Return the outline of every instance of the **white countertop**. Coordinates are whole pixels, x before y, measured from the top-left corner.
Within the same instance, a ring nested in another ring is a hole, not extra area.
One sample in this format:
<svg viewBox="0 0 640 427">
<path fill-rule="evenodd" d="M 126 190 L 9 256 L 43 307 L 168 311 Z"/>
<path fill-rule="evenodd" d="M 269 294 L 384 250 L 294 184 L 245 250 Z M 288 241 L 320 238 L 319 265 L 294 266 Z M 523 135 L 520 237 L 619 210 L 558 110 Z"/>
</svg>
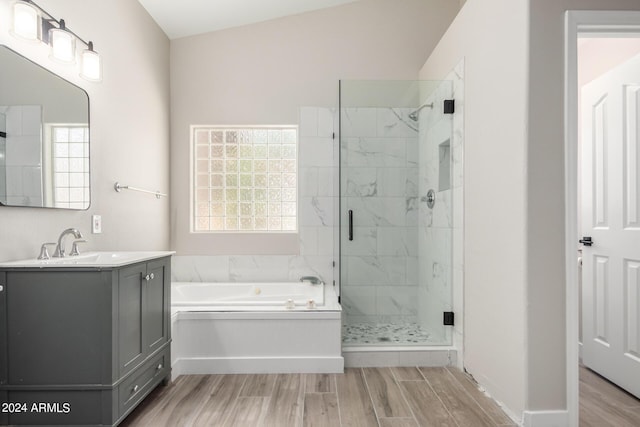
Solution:
<svg viewBox="0 0 640 427">
<path fill-rule="evenodd" d="M 52 258 L 48 260 L 27 259 L 23 260 L 4 262 L 0 262 L 0 268 L 47 268 L 66 267 L 101 268 L 116 267 L 168 256 L 175 254 L 175 251 L 134 251 L 128 252 L 108 251 L 102 252 L 90 252 L 75 256 L 67 256 L 63 258 Z"/>
</svg>

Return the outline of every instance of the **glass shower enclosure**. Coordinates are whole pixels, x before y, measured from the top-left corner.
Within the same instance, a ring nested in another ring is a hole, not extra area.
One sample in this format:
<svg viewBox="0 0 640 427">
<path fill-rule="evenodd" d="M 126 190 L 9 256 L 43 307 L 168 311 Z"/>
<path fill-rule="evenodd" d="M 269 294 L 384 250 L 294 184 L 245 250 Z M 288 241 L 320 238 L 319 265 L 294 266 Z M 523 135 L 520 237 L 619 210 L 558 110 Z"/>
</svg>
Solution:
<svg viewBox="0 0 640 427">
<path fill-rule="evenodd" d="M 0 202 L 6 203 L 6 140 L 6 115 L 3 111 L 0 115 Z"/>
<path fill-rule="evenodd" d="M 339 213 L 340 291 L 343 310 L 343 346 L 418 346 L 451 345 L 453 327 L 444 325 L 445 312 L 450 312 L 452 304 L 452 260 L 451 151 L 452 115 L 446 113 L 445 100 L 452 100 L 452 81 L 340 81 L 339 114 Z"/>
</svg>

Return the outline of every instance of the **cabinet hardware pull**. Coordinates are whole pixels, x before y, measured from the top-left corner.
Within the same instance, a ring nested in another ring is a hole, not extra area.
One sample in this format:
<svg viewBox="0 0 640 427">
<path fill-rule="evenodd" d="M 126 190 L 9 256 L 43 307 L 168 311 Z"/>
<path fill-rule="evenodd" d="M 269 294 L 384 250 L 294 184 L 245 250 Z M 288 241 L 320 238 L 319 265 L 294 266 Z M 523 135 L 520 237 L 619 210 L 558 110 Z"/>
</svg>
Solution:
<svg viewBox="0 0 640 427">
<path fill-rule="evenodd" d="M 164 365 L 160 364 L 157 366 L 157 370 L 160 370 L 164 367 L 162 366 Z"/>
<path fill-rule="evenodd" d="M 154 277 L 154 275 L 155 274 L 151 273 L 150 277 L 153 281 Z"/>
<path fill-rule="evenodd" d="M 150 281 L 150 275 L 148 274 L 143 278 L 147 281 Z"/>
<path fill-rule="evenodd" d="M 4 286 L 2 285 L 0 285 L 0 291 L 1 293 L 4 289 Z"/>
<path fill-rule="evenodd" d="M 132 390 L 133 393 L 135 393 L 139 390 L 139 386 L 137 385 L 135 385 Z"/>
<path fill-rule="evenodd" d="M 348 231 L 349 237 L 348 237 L 351 242 L 353 239 L 353 210 L 349 210 L 348 212 L 349 224 Z"/>
</svg>

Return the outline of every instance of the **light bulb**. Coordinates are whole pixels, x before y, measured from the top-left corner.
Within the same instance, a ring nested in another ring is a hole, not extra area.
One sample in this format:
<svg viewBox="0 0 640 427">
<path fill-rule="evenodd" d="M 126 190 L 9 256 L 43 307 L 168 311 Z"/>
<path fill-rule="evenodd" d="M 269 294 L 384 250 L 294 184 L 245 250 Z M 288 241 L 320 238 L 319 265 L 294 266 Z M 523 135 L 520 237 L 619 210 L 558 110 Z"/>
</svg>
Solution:
<svg viewBox="0 0 640 427">
<path fill-rule="evenodd" d="M 38 26 L 39 14 L 37 9 L 28 3 L 21 1 L 17 1 L 13 7 L 13 29 L 12 34 L 28 40 L 38 40 Z"/>
<path fill-rule="evenodd" d="M 49 32 L 49 39 L 51 46 L 51 58 L 66 63 L 75 63 L 75 36 L 66 30 L 64 26 L 64 21 L 61 20 L 61 28 L 52 28 Z"/>
<path fill-rule="evenodd" d="M 99 54 L 93 50 L 93 46 L 92 42 L 89 42 L 89 47 L 82 52 L 81 59 L 81 71 L 80 76 L 87 80 L 94 81 L 100 81 L 102 76 L 101 58 Z"/>
</svg>

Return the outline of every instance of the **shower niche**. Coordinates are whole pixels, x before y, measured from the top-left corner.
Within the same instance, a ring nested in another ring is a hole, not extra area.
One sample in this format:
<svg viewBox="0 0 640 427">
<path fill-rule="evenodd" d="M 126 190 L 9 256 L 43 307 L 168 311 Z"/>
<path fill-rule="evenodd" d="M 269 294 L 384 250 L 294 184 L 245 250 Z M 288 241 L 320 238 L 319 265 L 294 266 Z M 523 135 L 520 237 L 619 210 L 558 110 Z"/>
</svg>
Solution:
<svg viewBox="0 0 640 427">
<path fill-rule="evenodd" d="M 452 223 L 451 206 L 451 166 L 452 114 L 445 114 L 445 101 L 452 99 L 452 81 L 341 81 L 339 115 L 339 215 L 340 289 L 343 312 L 343 347 L 373 346 L 388 347 L 451 345 L 452 327 L 443 325 L 443 313 L 452 311 L 451 260 Z M 429 208 L 427 195 L 430 189 L 435 190 L 435 203 Z"/>
<path fill-rule="evenodd" d="M 438 176 L 438 190 L 443 191 L 450 190 L 451 186 L 451 152 L 450 139 L 447 140 L 439 144 L 439 153 Z"/>
</svg>

